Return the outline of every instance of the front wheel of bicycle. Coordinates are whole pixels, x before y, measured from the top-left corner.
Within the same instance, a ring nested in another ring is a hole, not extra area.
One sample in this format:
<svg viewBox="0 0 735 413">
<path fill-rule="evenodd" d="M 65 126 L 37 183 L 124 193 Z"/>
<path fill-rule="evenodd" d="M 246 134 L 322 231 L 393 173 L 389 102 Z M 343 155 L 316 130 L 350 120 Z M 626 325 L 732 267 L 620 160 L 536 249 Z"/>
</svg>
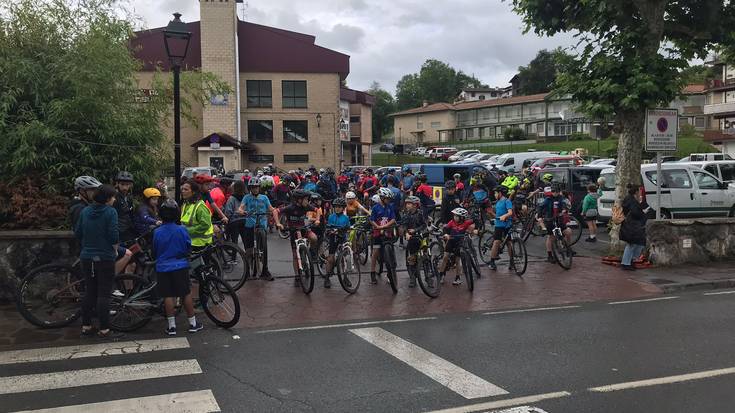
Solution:
<svg viewBox="0 0 735 413">
<path fill-rule="evenodd" d="M 431 256 L 426 255 L 419 255 L 418 260 L 418 265 L 416 266 L 417 272 L 416 276 L 422 291 L 430 298 L 437 298 L 440 294 L 441 286 L 436 268 L 432 262 Z"/>
<path fill-rule="evenodd" d="M 356 254 L 353 253 L 351 247 L 345 247 L 339 251 L 336 257 L 337 274 L 340 284 L 345 291 L 350 294 L 354 294 L 359 288 L 361 280 L 361 270 L 359 261 Z"/>
<path fill-rule="evenodd" d="M 361 265 L 366 265 L 368 261 L 369 255 L 369 247 L 366 233 L 363 231 L 358 231 L 356 235 L 355 242 L 355 250 L 357 254 L 358 260 Z"/>
<path fill-rule="evenodd" d="M 302 290 L 307 295 L 311 293 L 314 287 L 314 272 L 313 265 L 308 248 L 304 244 L 299 245 L 297 253 L 299 254 L 300 259 L 302 267 L 299 272 L 300 282 Z"/>
<path fill-rule="evenodd" d="M 478 246 L 479 256 L 483 263 L 488 264 L 490 263 L 492 245 L 494 241 L 494 234 L 490 232 L 482 232 L 478 240 Z"/>
<path fill-rule="evenodd" d="M 236 244 L 226 241 L 217 246 L 217 252 L 216 256 L 222 271 L 221 278 L 236 291 L 240 289 L 244 284 L 246 280 L 251 274 L 255 277 L 255 274 L 250 272 L 248 268 L 248 261 L 245 251 Z"/>
<path fill-rule="evenodd" d="M 67 326 L 79 318 L 81 314 L 81 303 L 84 293 L 84 282 L 80 273 L 69 265 L 49 264 L 32 269 L 22 280 L 16 294 L 16 304 L 19 312 L 29 323 L 42 328 L 55 328 Z"/>
<path fill-rule="evenodd" d="M 563 237 L 558 237 L 554 236 L 552 243 L 552 252 L 554 257 L 556 261 L 563 269 L 568 270 L 572 267 L 572 253 L 571 248 Z"/>
<path fill-rule="evenodd" d="M 151 286 L 143 277 L 132 274 L 119 274 L 114 277 L 113 282 L 113 289 L 117 291 L 112 296 L 110 303 L 110 326 L 113 330 L 127 332 L 135 331 L 145 326 L 152 318 L 156 308 L 154 302 L 153 291 L 144 291 Z"/>
<path fill-rule="evenodd" d="M 472 244 L 471 240 L 469 238 L 466 245 L 469 252 L 471 268 L 474 272 L 477 279 L 481 278 L 480 268 L 478 260 L 478 253 Z"/>
<path fill-rule="evenodd" d="M 511 251 L 509 251 L 511 255 L 511 261 L 513 265 L 514 269 L 516 275 L 520 277 L 526 272 L 527 266 L 528 258 L 524 242 L 518 237 L 513 237 L 511 241 Z"/>
<path fill-rule="evenodd" d="M 282 239 L 287 239 L 290 237 L 290 233 L 287 226 L 287 221 L 285 215 L 281 215 L 279 218 L 280 224 L 282 225 L 283 229 L 278 229 L 278 236 Z"/>
<path fill-rule="evenodd" d="M 209 276 L 200 281 L 199 292 L 200 302 L 206 315 L 218 326 L 224 328 L 230 328 L 238 323 L 240 316 L 240 304 L 237 296 L 234 290 L 229 285 L 219 278 Z"/>
<path fill-rule="evenodd" d="M 328 251 L 329 245 L 326 236 L 318 241 L 319 242 L 317 252 L 316 263 L 316 267 L 319 273 L 322 277 L 326 275 L 326 264 L 328 255 Z"/>
<path fill-rule="evenodd" d="M 395 252 L 392 244 L 388 243 L 384 243 L 382 246 L 383 261 L 385 264 L 387 276 L 393 294 L 396 294 L 398 290 L 396 269 L 396 265 Z"/>
<path fill-rule="evenodd" d="M 471 293 L 474 289 L 474 272 L 472 268 L 471 260 L 469 251 L 462 251 L 461 260 L 461 264 L 464 274 L 468 289 Z"/>
<path fill-rule="evenodd" d="M 570 247 L 577 243 L 581 237 L 583 231 L 583 227 L 579 220 L 575 216 L 570 216 L 569 222 L 567 224 L 567 228 L 571 229 L 571 233 L 569 245 Z"/>
</svg>

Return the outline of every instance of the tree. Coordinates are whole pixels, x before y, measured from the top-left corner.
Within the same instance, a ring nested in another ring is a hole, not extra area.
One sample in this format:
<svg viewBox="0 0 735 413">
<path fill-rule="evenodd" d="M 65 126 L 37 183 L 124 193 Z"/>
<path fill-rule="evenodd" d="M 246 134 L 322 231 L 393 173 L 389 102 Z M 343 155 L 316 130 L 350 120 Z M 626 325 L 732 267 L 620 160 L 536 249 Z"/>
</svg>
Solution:
<svg viewBox="0 0 735 413">
<path fill-rule="evenodd" d="M 404 75 L 396 86 L 396 93 L 397 109 L 402 110 L 420 106 L 424 101 L 433 102 L 453 102 L 464 88 L 471 87 L 486 87 L 479 79 L 456 70 L 447 64 L 438 60 L 430 59 L 425 61 L 418 73 Z"/>
<path fill-rule="evenodd" d="M 680 73 L 680 78 L 681 76 L 683 82 L 687 84 L 704 84 L 706 81 L 717 77 L 717 75 L 714 71 L 712 66 L 700 65 L 692 65 L 692 66 L 682 69 Z"/>
<path fill-rule="evenodd" d="M 518 69 L 519 91 L 521 95 L 529 95 L 548 92 L 552 90 L 555 81 L 559 70 L 559 64 L 568 54 L 559 48 L 552 51 L 544 49 L 539 51 L 534 59 L 526 66 L 520 66 Z"/>
<path fill-rule="evenodd" d="M 160 127 L 169 114 L 172 101 L 171 76 L 159 73 L 154 77 L 151 100 L 144 104 L 135 101 L 139 90 L 135 75 L 142 65 L 132 55 L 128 42 L 133 33 L 131 22 L 119 16 L 115 0 L 88 0 L 80 2 L 18 0 L 0 4 L 0 137 L 0 173 L 12 181 L 30 177 L 45 185 L 45 190 L 54 193 L 70 192 L 74 176 L 93 175 L 105 182 L 110 180 L 119 169 L 130 170 L 143 182 L 151 180 L 170 167 L 171 147 Z M 203 104 L 206 96 L 227 92 L 229 88 L 212 75 L 187 71 L 182 74 L 182 107 L 185 111 L 195 101 Z M 190 114 L 186 111 L 182 115 L 191 120 Z"/>
<path fill-rule="evenodd" d="M 396 94 L 397 110 L 403 110 L 420 106 L 422 103 L 423 95 L 419 85 L 418 74 L 407 74 L 400 79 L 396 86 Z"/>
<path fill-rule="evenodd" d="M 372 134 L 373 142 L 379 142 L 383 136 L 392 130 L 393 124 L 392 119 L 387 116 L 395 111 L 395 101 L 390 93 L 380 87 L 379 83 L 373 82 L 370 88 L 367 92 L 368 93 L 375 97 L 375 103 L 372 109 Z"/>
</svg>

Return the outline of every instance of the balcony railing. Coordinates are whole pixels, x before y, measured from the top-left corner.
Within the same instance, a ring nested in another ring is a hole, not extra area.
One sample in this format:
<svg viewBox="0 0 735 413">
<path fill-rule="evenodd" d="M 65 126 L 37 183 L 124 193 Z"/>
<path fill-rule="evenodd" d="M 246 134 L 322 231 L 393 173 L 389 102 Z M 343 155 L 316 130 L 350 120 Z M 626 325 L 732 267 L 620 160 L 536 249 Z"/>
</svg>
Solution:
<svg viewBox="0 0 735 413">
<path fill-rule="evenodd" d="M 735 85 L 735 78 L 730 78 L 725 80 L 719 79 L 713 79 L 707 80 L 706 84 L 706 88 L 709 89 L 714 89 Z"/>
<path fill-rule="evenodd" d="M 714 115 L 730 113 L 735 113 L 735 102 L 728 102 L 724 103 L 704 105 L 703 109 L 705 115 Z"/>
<path fill-rule="evenodd" d="M 703 136 L 704 140 L 709 141 L 713 141 L 728 140 L 735 139 L 735 131 L 734 127 L 729 129 L 722 130 L 712 129 L 707 129 L 703 131 Z"/>
</svg>

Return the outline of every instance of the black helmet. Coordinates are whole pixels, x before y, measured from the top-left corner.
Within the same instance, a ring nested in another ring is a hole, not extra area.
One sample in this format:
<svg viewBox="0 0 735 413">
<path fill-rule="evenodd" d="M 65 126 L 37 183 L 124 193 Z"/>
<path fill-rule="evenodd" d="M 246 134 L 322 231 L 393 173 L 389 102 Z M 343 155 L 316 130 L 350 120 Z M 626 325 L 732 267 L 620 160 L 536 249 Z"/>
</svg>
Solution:
<svg viewBox="0 0 735 413">
<path fill-rule="evenodd" d="M 422 174 L 417 177 L 420 182 L 426 182 L 427 180 L 427 176 L 423 174 Z"/>
<path fill-rule="evenodd" d="M 346 207 L 346 200 L 343 198 L 338 198 L 334 200 L 332 204 L 333 207 L 342 207 L 342 208 Z"/>
<path fill-rule="evenodd" d="M 175 200 L 169 198 L 164 201 L 159 208 L 159 212 L 161 220 L 165 222 L 177 222 L 180 218 L 180 212 L 179 207 Z"/>
<path fill-rule="evenodd" d="M 115 179 L 116 182 L 132 182 L 134 181 L 133 176 L 130 172 L 126 171 L 119 171 Z"/>
<path fill-rule="evenodd" d="M 292 198 L 295 199 L 301 199 L 309 197 L 311 194 L 311 192 L 302 190 L 303 189 L 297 189 L 292 192 Z"/>
<path fill-rule="evenodd" d="M 447 181 L 446 181 L 444 186 L 446 190 L 447 189 L 455 189 L 456 187 L 456 182 L 453 180 L 449 180 Z"/>
<path fill-rule="evenodd" d="M 508 191 L 508 189 L 507 187 L 502 185 L 499 185 L 494 188 L 495 193 L 496 192 L 499 192 L 503 194 L 503 195 L 507 195 Z"/>
<path fill-rule="evenodd" d="M 322 197 L 319 193 L 313 192 L 311 192 L 309 196 L 310 196 L 310 199 L 315 201 L 318 200 L 320 201 L 324 199 Z"/>
</svg>

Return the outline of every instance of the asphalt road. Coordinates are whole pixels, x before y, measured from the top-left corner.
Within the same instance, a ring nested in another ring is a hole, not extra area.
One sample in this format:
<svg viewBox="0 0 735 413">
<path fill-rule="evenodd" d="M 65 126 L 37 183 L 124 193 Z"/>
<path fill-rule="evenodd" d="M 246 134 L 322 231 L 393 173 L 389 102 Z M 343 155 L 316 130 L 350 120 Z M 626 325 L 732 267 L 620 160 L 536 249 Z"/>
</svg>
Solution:
<svg viewBox="0 0 735 413">
<path fill-rule="evenodd" d="M 110 344 L 73 350 L 54 348 L 36 352 L 0 352 L 0 412 L 74 405 L 63 412 L 82 411 L 80 405 L 107 402 L 83 411 L 173 411 L 275 412 L 279 411 L 360 412 L 467 411 L 497 411 L 523 406 L 529 407 L 508 411 L 565 412 L 731 412 L 735 396 L 731 390 L 735 382 L 735 356 L 731 350 L 735 335 L 731 327 L 735 305 L 735 291 L 719 291 L 617 303 L 600 302 L 547 309 L 456 314 L 412 320 L 390 320 L 278 330 L 209 331 L 156 341 L 161 336 L 137 337 L 135 343 Z"/>
</svg>

